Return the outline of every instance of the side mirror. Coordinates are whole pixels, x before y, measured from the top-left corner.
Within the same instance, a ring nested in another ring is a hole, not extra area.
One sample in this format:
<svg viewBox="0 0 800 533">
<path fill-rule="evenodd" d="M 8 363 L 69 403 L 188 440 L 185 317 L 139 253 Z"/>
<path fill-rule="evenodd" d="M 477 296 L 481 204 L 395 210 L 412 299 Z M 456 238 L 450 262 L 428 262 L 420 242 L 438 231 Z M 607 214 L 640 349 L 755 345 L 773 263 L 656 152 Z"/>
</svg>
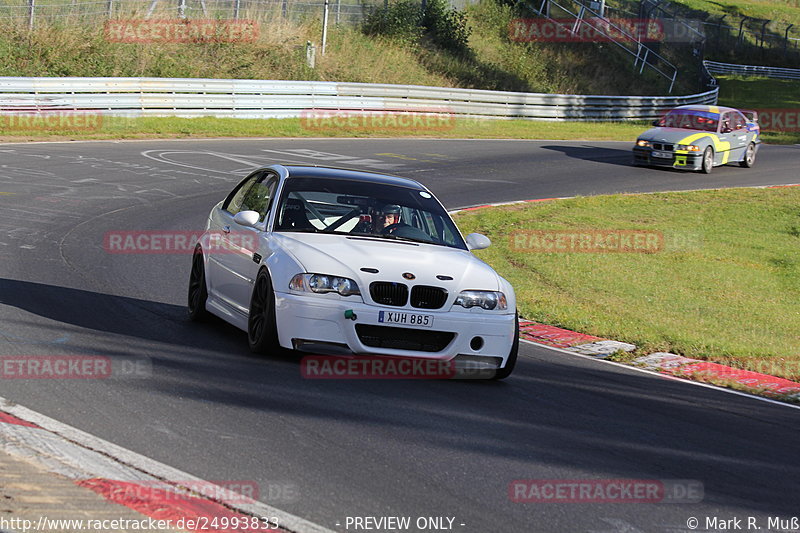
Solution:
<svg viewBox="0 0 800 533">
<path fill-rule="evenodd" d="M 653 126 L 658 127 L 660 122 L 660 120 L 656 119 L 658 120 L 654 120 L 652 123 Z"/>
<path fill-rule="evenodd" d="M 242 226 L 249 227 L 255 227 L 259 223 L 260 215 L 258 212 L 250 210 L 238 212 L 234 217 L 234 222 Z"/>
<path fill-rule="evenodd" d="M 470 250 L 478 250 L 488 248 L 491 244 L 490 239 L 484 235 L 477 233 L 472 233 L 467 235 L 465 240 Z"/>
</svg>

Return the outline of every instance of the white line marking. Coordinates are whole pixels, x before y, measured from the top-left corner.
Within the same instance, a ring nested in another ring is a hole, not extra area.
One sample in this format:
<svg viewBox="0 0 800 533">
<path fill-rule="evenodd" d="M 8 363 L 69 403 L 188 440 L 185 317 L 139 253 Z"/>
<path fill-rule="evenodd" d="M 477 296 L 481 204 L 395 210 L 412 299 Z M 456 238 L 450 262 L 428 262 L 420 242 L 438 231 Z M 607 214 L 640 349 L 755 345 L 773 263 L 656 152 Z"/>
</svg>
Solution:
<svg viewBox="0 0 800 533">
<path fill-rule="evenodd" d="M 0 424 L 0 435 L 13 441 L 4 443 L 5 449 L 46 464 L 47 470 L 68 473 L 92 472 L 100 471 L 101 475 L 91 476 L 115 479 L 144 479 L 150 476 L 166 482 L 201 483 L 205 486 L 214 486 L 204 480 L 99 438 L 0 397 L 0 409 L 21 419 L 39 425 L 43 430 L 10 424 Z M 278 518 L 281 528 L 298 533 L 334 533 L 326 528 L 261 502 L 249 503 L 234 503 L 227 501 L 220 503 L 245 514 L 256 516 L 273 516 Z M 225 494 L 225 490 L 220 487 L 212 493 Z"/>
<path fill-rule="evenodd" d="M 392 170 L 407 167 L 402 163 L 392 163 L 384 162 L 378 159 L 362 158 L 355 156 L 337 154 L 309 149 L 292 149 L 280 150 L 262 149 L 263 152 L 274 153 L 296 157 L 308 158 L 313 160 L 338 163 L 373 168 L 381 170 Z"/>
</svg>

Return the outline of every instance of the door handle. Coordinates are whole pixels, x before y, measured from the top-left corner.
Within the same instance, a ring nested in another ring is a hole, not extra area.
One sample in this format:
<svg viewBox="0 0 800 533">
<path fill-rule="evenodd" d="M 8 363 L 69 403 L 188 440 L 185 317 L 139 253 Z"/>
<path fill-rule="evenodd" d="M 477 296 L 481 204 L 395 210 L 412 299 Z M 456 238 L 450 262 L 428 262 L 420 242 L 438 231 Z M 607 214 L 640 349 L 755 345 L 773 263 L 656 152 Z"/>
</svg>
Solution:
<svg viewBox="0 0 800 533">
<path fill-rule="evenodd" d="M 231 230 L 231 227 L 228 225 L 224 226 L 223 226 L 222 230 L 225 234 L 229 234 Z"/>
</svg>

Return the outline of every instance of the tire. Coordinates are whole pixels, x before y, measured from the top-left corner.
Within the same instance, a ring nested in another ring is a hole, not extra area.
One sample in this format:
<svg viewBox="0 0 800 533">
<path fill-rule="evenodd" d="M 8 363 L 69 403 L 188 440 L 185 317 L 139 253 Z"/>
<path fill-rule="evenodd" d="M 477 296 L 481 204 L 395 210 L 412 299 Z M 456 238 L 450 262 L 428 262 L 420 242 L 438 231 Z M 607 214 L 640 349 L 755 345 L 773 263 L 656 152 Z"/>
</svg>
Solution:
<svg viewBox="0 0 800 533">
<path fill-rule="evenodd" d="M 501 380 L 510 376 L 514 369 L 517 360 L 519 347 L 519 322 L 518 311 L 515 316 L 515 330 L 514 340 L 505 366 L 498 369 L 492 379 L 495 380 Z"/>
<path fill-rule="evenodd" d="M 706 174 L 710 174 L 713 168 L 714 152 L 710 146 L 705 149 L 703 155 L 701 171 Z"/>
<path fill-rule="evenodd" d="M 188 310 L 188 316 L 191 321 L 199 322 L 208 318 L 209 314 L 206 308 L 206 304 L 208 296 L 205 276 L 203 255 L 201 247 L 197 247 L 194 252 L 193 257 L 189 283 L 187 308 Z"/>
<path fill-rule="evenodd" d="M 756 155 L 756 151 L 755 144 L 751 142 L 748 146 L 742 161 L 739 163 L 741 167 L 747 168 L 751 168 L 754 164 Z"/>
<path fill-rule="evenodd" d="M 252 352 L 263 354 L 280 351 L 275 316 L 275 299 L 270 276 L 266 269 L 262 269 L 257 276 L 253 289 L 249 311 L 248 324 L 248 338 L 249 346 Z"/>
</svg>

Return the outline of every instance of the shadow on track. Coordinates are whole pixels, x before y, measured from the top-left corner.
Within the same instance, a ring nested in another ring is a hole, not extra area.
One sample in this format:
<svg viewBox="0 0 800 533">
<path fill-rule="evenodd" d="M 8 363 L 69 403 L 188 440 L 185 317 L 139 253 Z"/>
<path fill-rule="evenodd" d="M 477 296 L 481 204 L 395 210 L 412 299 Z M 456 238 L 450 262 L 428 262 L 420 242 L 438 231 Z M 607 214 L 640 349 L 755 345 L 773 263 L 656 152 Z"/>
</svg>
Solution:
<svg viewBox="0 0 800 533">
<path fill-rule="evenodd" d="M 583 160 L 628 167 L 633 167 L 632 159 L 633 157 L 630 149 L 626 150 L 611 148 L 598 147 L 589 145 L 580 146 L 572 145 L 543 145 L 542 149 L 560 152 L 569 157 Z"/>
<path fill-rule="evenodd" d="M 297 359 L 250 356 L 244 333 L 215 320 L 202 326 L 187 322 L 184 307 L 18 280 L 0 279 L 0 303 L 56 322 L 101 333 L 92 350 L 106 352 L 120 345 L 120 335 L 127 339 L 124 351 L 153 358 L 153 376 L 117 390 L 121 395 L 141 394 L 167 398 L 172 410 L 190 412 L 215 406 L 223 413 L 245 413 L 249 422 L 276 415 L 293 421 L 299 432 L 308 424 L 335 435 L 338 447 L 366 436 L 383 439 L 387 446 L 421 446 L 444 459 L 457 454 L 474 462 L 490 461 L 502 468 L 500 485 L 486 488 L 502 492 L 513 479 L 547 478 L 553 465 L 592 477 L 701 480 L 706 488 L 705 505 L 732 505 L 772 513 L 796 511 L 796 496 L 781 481 L 800 476 L 795 449 L 780 443 L 800 439 L 794 412 L 671 381 L 614 369 L 602 364 L 584 364 L 576 358 L 544 356 L 520 361 L 517 372 L 504 382 L 401 380 L 304 380 Z M 318 451 L 330 470 L 336 454 Z M 260 434 L 242 429 L 241 438 L 258 439 Z M 504 504 L 512 512 L 521 512 L 512 504 Z"/>
</svg>

